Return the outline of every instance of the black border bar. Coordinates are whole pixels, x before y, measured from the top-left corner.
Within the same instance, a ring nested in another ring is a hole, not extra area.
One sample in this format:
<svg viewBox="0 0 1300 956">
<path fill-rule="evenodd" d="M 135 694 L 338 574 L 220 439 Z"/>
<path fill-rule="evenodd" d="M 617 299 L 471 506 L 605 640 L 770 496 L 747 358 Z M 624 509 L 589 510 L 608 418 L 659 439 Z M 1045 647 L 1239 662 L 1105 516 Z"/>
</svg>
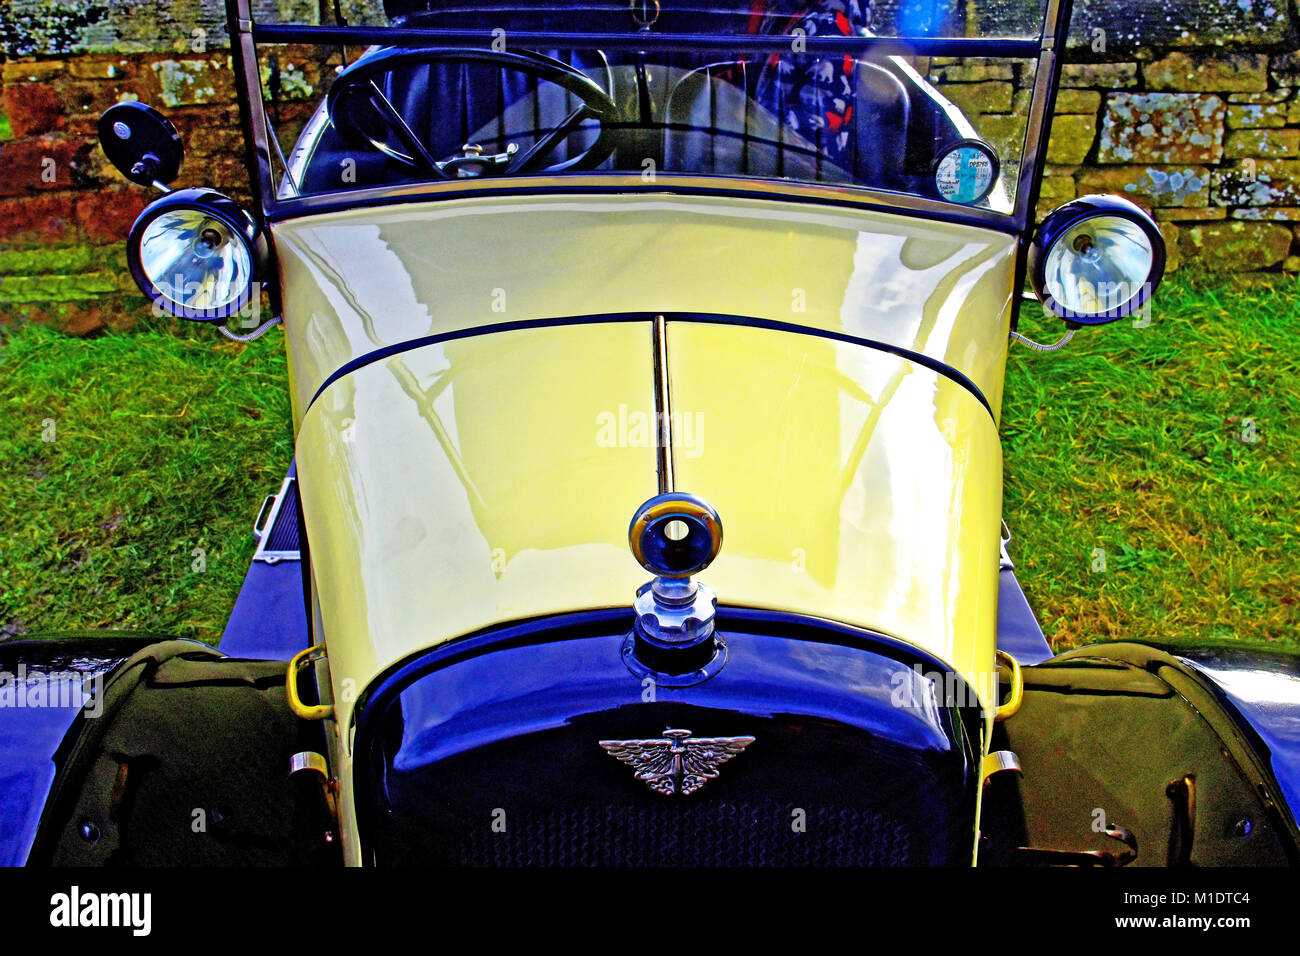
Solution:
<svg viewBox="0 0 1300 956">
<path fill-rule="evenodd" d="M 577 33 L 514 31 L 504 33 L 507 48 L 595 50 L 645 52 L 701 52 L 768 53 L 791 50 L 797 43 L 800 53 L 854 54 L 870 50 L 921 56 L 954 56 L 1004 58 L 1036 58 L 1041 48 L 1040 38 L 894 37 L 859 37 L 783 35 L 631 33 Z M 448 47 L 480 47 L 497 39 L 484 30 L 460 30 L 431 28 L 351 27 L 253 23 L 251 33 L 256 43 L 375 44 L 397 47 L 443 46 Z"/>
</svg>

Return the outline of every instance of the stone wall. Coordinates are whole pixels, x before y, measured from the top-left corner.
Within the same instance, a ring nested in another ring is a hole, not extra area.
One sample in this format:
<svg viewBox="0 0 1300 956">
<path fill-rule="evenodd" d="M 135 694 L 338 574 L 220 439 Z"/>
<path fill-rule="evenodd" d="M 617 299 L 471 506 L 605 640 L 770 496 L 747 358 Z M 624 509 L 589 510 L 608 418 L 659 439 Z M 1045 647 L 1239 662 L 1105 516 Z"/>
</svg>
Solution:
<svg viewBox="0 0 1300 956">
<path fill-rule="evenodd" d="M 1300 271 L 1300 67 L 1295 0 L 1098 0 L 1077 0 L 1043 191 L 1043 210 L 1088 192 L 1117 192 L 1152 210 L 1166 232 L 1174 269 L 1194 263 L 1221 272 Z M 94 124 L 101 111 L 124 96 L 163 106 L 185 136 L 187 156 L 182 182 L 207 184 L 241 198 L 248 195 L 221 0 L 7 0 L 0 17 L 0 322 L 40 320 L 80 333 L 135 323 L 145 308 L 125 268 L 123 238 L 150 194 L 125 183 L 97 149 Z M 1018 154 L 1032 72 L 1029 66 L 934 60 L 922 65 L 995 146 Z M 301 119 L 319 82 L 322 51 L 285 51 L 277 59 L 284 122 Z M 330 0 L 255 0 L 259 16 L 310 20 Z M 984 0 L 953 5 L 954 14 L 973 20 L 1023 8 L 1026 0 Z M 375 0 L 344 0 L 349 18 L 375 20 Z M 879 0 L 880 8 L 893 17 L 920 0 Z"/>
<path fill-rule="evenodd" d="M 1069 49 L 1057 101 L 1039 207 L 1040 216 L 1066 200 L 1091 193 L 1113 193 L 1128 197 L 1154 214 L 1170 248 L 1170 270 L 1192 262 L 1216 272 L 1300 271 L 1300 54 L 1270 44 L 1261 49 L 1120 48 L 1103 58 L 1084 44 Z M 1004 156 L 1019 153 L 1033 73 L 1029 66 L 934 60 L 929 63 L 929 75 Z"/>
</svg>

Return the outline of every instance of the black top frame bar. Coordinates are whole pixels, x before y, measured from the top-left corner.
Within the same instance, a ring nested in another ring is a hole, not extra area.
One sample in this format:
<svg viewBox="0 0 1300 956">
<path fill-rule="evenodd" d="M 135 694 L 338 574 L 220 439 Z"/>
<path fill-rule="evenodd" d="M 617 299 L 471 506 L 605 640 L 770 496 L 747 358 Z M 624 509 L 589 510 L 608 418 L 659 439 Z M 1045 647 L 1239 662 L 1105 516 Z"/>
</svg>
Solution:
<svg viewBox="0 0 1300 956">
<path fill-rule="evenodd" d="M 507 48 L 594 50 L 649 52 L 702 52 L 767 53 L 792 50 L 811 53 L 846 54 L 877 51 L 925 56 L 1036 57 L 1040 49 L 1040 39 L 935 37 L 927 38 L 725 34 L 709 35 L 703 34 L 511 32 L 502 35 Z M 253 40 L 258 43 L 299 43 L 364 45 L 375 44 L 397 47 L 484 47 L 497 39 L 491 32 L 425 28 L 344 27 L 301 25 L 252 25 Z"/>
</svg>

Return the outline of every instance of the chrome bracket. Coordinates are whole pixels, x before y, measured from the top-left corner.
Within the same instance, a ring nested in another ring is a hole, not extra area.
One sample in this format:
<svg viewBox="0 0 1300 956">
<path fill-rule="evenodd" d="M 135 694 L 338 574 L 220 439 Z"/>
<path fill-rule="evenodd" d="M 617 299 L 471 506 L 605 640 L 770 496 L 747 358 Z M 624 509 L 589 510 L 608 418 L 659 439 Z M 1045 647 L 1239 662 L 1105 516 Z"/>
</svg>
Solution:
<svg viewBox="0 0 1300 956">
<path fill-rule="evenodd" d="M 1011 534 L 1004 519 L 1001 523 L 1000 548 L 1000 570 L 1014 569 L 1015 565 L 1009 555 L 1007 547 L 1011 540 Z"/>
</svg>

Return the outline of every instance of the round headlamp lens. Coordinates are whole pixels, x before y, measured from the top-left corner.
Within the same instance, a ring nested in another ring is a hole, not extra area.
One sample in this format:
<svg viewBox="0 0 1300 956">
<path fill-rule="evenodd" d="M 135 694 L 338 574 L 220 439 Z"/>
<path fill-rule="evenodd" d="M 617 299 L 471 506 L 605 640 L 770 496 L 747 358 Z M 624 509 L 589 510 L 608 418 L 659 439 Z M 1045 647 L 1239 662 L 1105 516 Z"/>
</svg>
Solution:
<svg viewBox="0 0 1300 956">
<path fill-rule="evenodd" d="M 246 241 L 224 220 L 196 207 L 164 210 L 144 227 L 139 244 L 139 262 L 144 275 L 175 312 L 184 315 L 219 316 L 241 306 L 248 299 L 253 283 L 253 254 Z"/>
<path fill-rule="evenodd" d="M 1128 303 L 1145 295 L 1152 275 L 1155 253 L 1149 235 L 1137 222 L 1123 216 L 1099 215 L 1084 219 L 1065 230 L 1047 251 L 1043 275 L 1045 289 L 1065 316 L 1126 315 Z"/>
</svg>

